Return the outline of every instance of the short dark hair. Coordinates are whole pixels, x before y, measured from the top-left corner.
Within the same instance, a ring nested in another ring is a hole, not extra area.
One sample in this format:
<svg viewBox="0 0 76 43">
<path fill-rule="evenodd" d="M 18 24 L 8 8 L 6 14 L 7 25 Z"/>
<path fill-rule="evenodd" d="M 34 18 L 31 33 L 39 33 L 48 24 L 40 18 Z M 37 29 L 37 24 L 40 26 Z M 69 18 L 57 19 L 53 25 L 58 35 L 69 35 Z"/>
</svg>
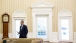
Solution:
<svg viewBox="0 0 76 43">
<path fill-rule="evenodd" d="M 21 22 L 24 22 L 22 19 Z"/>
</svg>

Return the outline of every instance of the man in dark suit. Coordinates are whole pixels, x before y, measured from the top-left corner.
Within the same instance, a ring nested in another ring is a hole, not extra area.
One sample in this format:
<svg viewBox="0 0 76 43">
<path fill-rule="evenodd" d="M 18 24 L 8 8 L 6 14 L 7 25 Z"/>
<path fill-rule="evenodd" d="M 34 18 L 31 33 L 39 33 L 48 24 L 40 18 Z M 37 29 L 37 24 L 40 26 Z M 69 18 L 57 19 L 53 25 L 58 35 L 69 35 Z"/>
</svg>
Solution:
<svg viewBox="0 0 76 43">
<path fill-rule="evenodd" d="M 25 21 L 21 20 L 21 24 L 19 34 L 20 34 L 19 38 L 27 38 L 28 30 L 27 26 L 23 24 L 25 23 L 23 22 Z"/>
</svg>

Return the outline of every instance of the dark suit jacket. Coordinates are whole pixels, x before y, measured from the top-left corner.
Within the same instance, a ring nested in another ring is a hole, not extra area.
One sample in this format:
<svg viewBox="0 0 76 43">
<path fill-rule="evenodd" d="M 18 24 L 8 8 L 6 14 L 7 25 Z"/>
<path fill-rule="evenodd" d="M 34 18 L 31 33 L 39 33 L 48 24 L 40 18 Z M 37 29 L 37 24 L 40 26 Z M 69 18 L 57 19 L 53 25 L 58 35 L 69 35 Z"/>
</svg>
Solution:
<svg viewBox="0 0 76 43">
<path fill-rule="evenodd" d="M 21 30 L 21 25 L 20 28 L 20 34 L 19 38 L 27 38 L 28 29 L 26 25 L 23 25 Z"/>
</svg>

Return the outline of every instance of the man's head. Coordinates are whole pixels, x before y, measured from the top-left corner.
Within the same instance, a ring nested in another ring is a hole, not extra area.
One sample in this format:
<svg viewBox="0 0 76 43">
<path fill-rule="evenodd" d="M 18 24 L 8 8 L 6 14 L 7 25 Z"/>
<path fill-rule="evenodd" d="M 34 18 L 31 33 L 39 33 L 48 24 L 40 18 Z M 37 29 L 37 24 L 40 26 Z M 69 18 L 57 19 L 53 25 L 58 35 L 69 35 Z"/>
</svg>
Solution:
<svg viewBox="0 0 76 43">
<path fill-rule="evenodd" d="M 22 26 L 24 23 L 24 21 L 22 19 L 20 23 L 21 23 Z"/>
</svg>

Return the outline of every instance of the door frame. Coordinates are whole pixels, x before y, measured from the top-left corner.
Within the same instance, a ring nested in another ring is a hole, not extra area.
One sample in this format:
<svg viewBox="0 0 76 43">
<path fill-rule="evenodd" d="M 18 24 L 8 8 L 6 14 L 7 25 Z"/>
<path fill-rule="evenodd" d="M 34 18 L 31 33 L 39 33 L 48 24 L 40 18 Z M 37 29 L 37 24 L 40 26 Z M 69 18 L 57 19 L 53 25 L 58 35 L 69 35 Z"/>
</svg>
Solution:
<svg viewBox="0 0 76 43">
<path fill-rule="evenodd" d="M 71 20 L 71 24 L 69 32 L 70 31 L 71 32 L 69 36 L 70 36 L 70 40 L 67 41 L 72 42 L 73 42 L 73 23 L 72 12 L 70 10 L 66 9 L 64 9 L 60 10 L 60 12 L 58 14 L 58 37 L 61 37 L 60 36 L 60 18 L 61 18 L 69 17 Z M 59 38 L 59 41 L 65 41 L 63 40 L 62 40 Z"/>
<path fill-rule="evenodd" d="M 51 10 L 47 9 L 44 11 L 44 9 L 42 10 L 35 9 L 35 11 L 34 9 L 32 13 L 33 21 L 33 38 L 37 38 L 36 34 L 37 36 L 36 29 L 37 28 L 36 25 L 37 27 L 36 22 L 36 16 L 39 15 L 39 16 L 42 15 L 40 16 L 44 15 L 42 16 L 48 15 L 48 28 L 49 26 L 48 31 L 48 40 L 45 41 L 50 41 L 51 43 L 52 39 L 51 41 L 52 36 L 51 38 L 52 32 L 52 8 Z"/>
<path fill-rule="evenodd" d="M 32 14 L 33 22 L 32 21 L 33 25 L 33 38 L 36 38 L 36 30 L 35 32 L 36 28 L 36 15 L 48 15 L 49 19 L 48 24 L 49 22 L 49 27 L 48 31 L 49 29 L 48 34 L 49 37 L 47 41 L 51 42 L 52 40 L 52 36 L 51 38 L 52 32 L 52 13 L 53 5 L 49 5 L 48 3 L 42 2 L 37 2 L 39 3 L 35 3 L 35 4 L 31 6 L 32 10 Z"/>
<path fill-rule="evenodd" d="M 16 10 L 12 15 L 12 38 L 15 38 L 14 30 L 15 32 L 14 23 L 15 23 L 14 20 L 17 19 L 24 19 L 25 21 L 24 22 L 27 26 L 27 16 L 25 12 L 21 10 Z"/>
<path fill-rule="evenodd" d="M 26 17 L 14 17 L 12 23 L 12 37 L 15 38 L 15 29 L 16 31 L 15 27 L 14 22 L 15 24 L 15 20 L 24 20 L 24 24 L 26 24 L 27 26 Z"/>
<path fill-rule="evenodd" d="M 72 24 L 72 18 L 70 17 L 62 17 L 58 18 L 58 27 L 59 37 L 59 41 L 63 41 L 72 42 L 73 40 L 72 41 L 73 37 L 73 33 Z M 60 21 L 62 19 L 69 19 L 71 23 L 70 22 L 69 33 L 72 33 L 70 34 L 69 35 L 69 40 L 62 40 L 61 37 L 61 32 Z"/>
</svg>

